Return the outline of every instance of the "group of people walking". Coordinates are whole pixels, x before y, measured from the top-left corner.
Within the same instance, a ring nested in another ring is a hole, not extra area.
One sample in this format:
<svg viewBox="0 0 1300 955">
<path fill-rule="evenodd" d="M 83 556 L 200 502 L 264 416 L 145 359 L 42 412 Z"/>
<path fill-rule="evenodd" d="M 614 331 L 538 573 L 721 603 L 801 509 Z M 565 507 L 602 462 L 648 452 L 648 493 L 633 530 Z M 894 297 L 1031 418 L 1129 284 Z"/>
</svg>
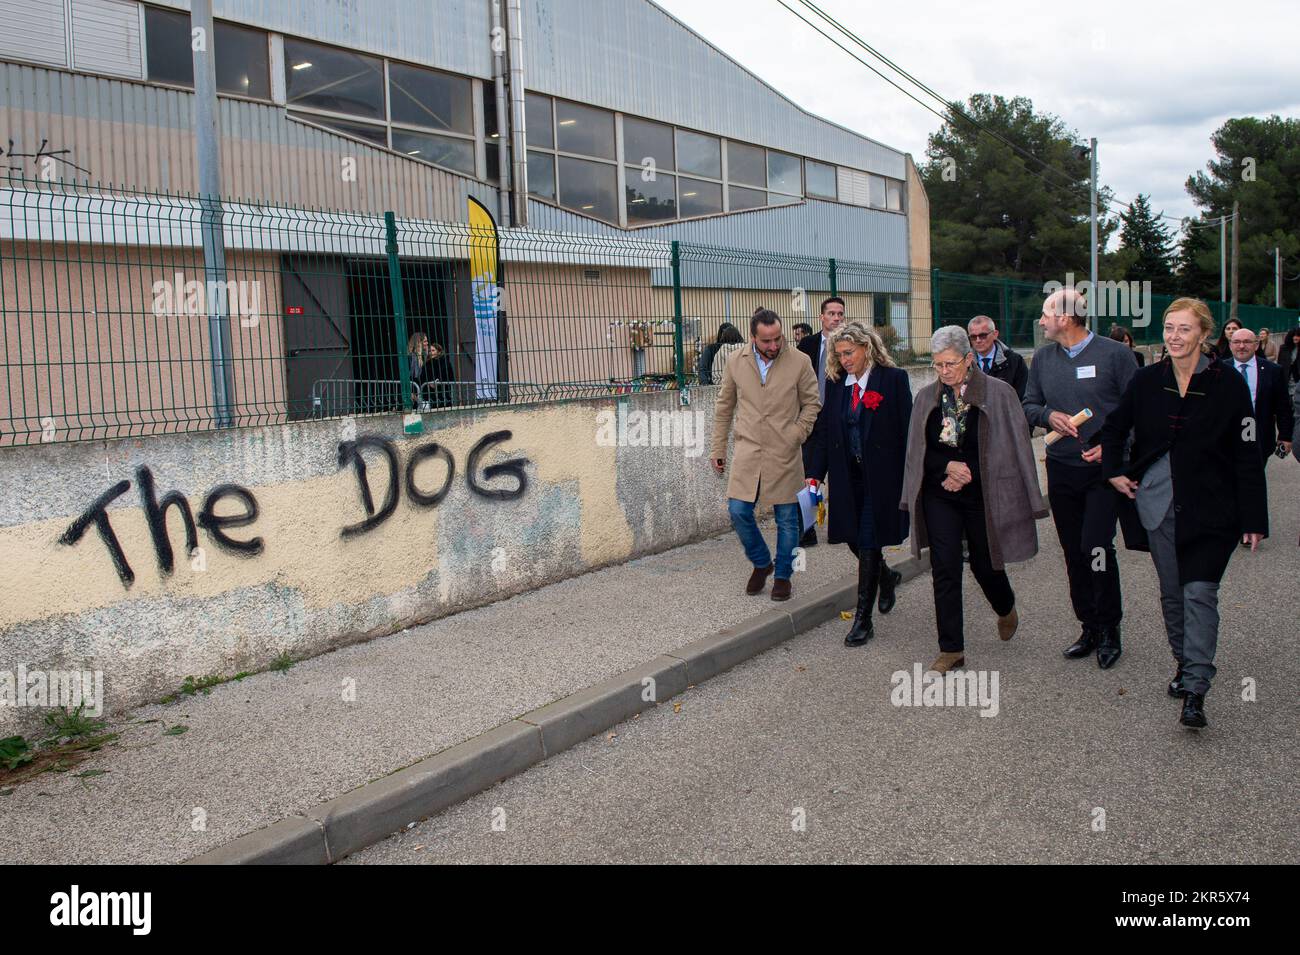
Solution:
<svg viewBox="0 0 1300 955">
<path fill-rule="evenodd" d="M 834 295 L 821 303 L 821 331 L 801 336 L 796 349 L 786 348 L 779 316 L 761 308 L 751 317 L 749 343 L 736 348 L 721 368 L 710 459 L 718 474 L 727 473 L 727 438 L 735 432 L 727 490 L 731 520 L 753 567 L 745 592 L 759 595 L 773 574 L 772 600 L 790 599 L 795 546 L 816 544 L 816 528 L 802 529 L 797 497 L 803 486 L 826 491 L 828 543 L 846 543 L 859 562 L 856 607 L 845 645 L 859 647 L 874 637 L 873 613 L 892 610 L 901 577 L 884 562 L 883 549 L 910 538 L 914 556 L 929 548 L 939 652 L 930 669 L 942 673 L 965 665 L 962 581 L 966 562 L 997 619 L 997 636 L 1009 641 L 1020 626 L 1020 610 L 1007 568 L 1038 553 L 1037 520 L 1052 514 L 1064 557 L 1070 602 L 1081 632 L 1062 652 L 1069 659 L 1093 658 L 1105 670 L 1121 659 L 1123 603 L 1115 543 L 1117 523 L 1130 550 L 1150 550 L 1160 586 L 1161 609 L 1176 670 L 1167 691 L 1182 700 L 1181 722 L 1192 729 L 1207 726 L 1204 704 L 1213 676 L 1219 626 L 1217 591 L 1228 562 L 1240 545 L 1256 549 L 1269 530 L 1264 467 L 1271 454 L 1292 452 L 1293 412 L 1283 370 L 1255 353 L 1258 339 L 1245 328 L 1233 332 L 1226 358 L 1209 342 L 1215 326 L 1208 307 L 1198 299 L 1177 298 L 1163 315 L 1164 359 L 1140 366 L 1129 338 L 1099 336 L 1089 329 L 1084 296 L 1066 287 L 1046 298 L 1039 323 L 1047 340 L 1029 363 L 999 341 L 995 323 L 987 315 L 936 330 L 929 345 L 936 379 L 913 395 L 909 382 L 869 323 L 845 320 L 845 302 Z M 1031 438 L 1034 426 L 1047 430 L 1047 500 L 1043 498 Z M 774 559 L 757 525 L 756 504 L 772 504 L 778 529 Z"/>
</svg>

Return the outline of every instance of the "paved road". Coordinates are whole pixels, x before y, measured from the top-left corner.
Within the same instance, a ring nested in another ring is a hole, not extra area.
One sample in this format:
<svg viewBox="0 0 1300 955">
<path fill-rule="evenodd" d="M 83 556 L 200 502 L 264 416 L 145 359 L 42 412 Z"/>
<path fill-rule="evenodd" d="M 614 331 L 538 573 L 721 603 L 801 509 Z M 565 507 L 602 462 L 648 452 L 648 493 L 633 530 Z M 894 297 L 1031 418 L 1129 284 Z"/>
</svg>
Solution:
<svg viewBox="0 0 1300 955">
<path fill-rule="evenodd" d="M 1300 827 L 1297 822 L 1300 660 L 1294 651 L 1300 627 L 1297 582 L 1300 578 L 1300 465 L 1275 461 L 1269 470 L 1275 534 L 1258 553 L 1239 552 L 1224 583 L 1218 679 L 1207 706 L 1212 728 L 1197 734 L 1177 726 L 1178 704 L 1164 694 L 1172 666 L 1158 611 L 1154 573 L 1147 555 L 1121 553 L 1126 608 L 1124 657 L 1115 669 L 1102 673 L 1092 661 L 1066 661 L 1059 652 L 1076 634 L 1063 589 L 1063 564 L 1050 522 L 1040 523 L 1041 554 L 1012 572 L 1023 615 L 1022 631 L 1007 645 L 996 640 L 993 616 L 967 576 L 967 666 L 999 674 L 998 715 L 984 718 L 978 708 L 894 706 L 892 673 L 928 663 L 936 651 L 929 575 L 907 585 L 873 643 L 854 651 L 841 646 L 846 623 L 827 624 L 346 861 L 350 863 L 548 862 L 1025 862 L 1300 863 Z M 1257 701 L 1242 700 L 1242 682 L 1256 681 Z"/>
</svg>

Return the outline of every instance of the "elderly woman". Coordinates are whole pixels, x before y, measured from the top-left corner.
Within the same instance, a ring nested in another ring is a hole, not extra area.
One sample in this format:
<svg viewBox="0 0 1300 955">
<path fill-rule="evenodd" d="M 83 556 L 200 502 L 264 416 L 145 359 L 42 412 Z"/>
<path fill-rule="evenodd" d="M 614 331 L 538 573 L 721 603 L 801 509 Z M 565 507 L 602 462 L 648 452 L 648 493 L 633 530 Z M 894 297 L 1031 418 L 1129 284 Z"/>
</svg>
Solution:
<svg viewBox="0 0 1300 955">
<path fill-rule="evenodd" d="M 1108 415 L 1101 432 L 1103 472 L 1118 491 L 1135 500 L 1159 580 L 1164 624 L 1177 669 L 1167 692 L 1184 698 L 1180 722 L 1193 730 L 1208 726 L 1203 703 L 1214 675 L 1219 623 L 1217 596 L 1219 583 L 1238 542 L 1244 537 L 1253 551 L 1269 530 L 1263 460 L 1255 439 L 1252 401 L 1246 380 L 1206 346 L 1214 324 L 1208 305 L 1195 298 L 1178 298 L 1163 314 L 1167 360 L 1137 371 L 1117 408 Z M 1131 433 L 1131 453 L 1124 454 Z"/>
<path fill-rule="evenodd" d="M 963 562 L 962 539 L 967 539 L 973 575 L 998 618 L 998 634 L 1004 642 L 1015 634 L 1019 621 L 1015 598 L 1005 565 L 1030 559 L 1038 550 L 1036 519 L 1047 516 L 1021 404 L 1014 388 L 976 368 L 968 337 L 958 325 L 940 328 L 931 339 L 932 362 L 939 379 L 917 393 L 910 424 L 901 508 L 913 516 L 912 550 L 916 557 L 929 546 L 940 653 L 930 669 L 940 673 L 965 665 L 962 587 Z"/>
<path fill-rule="evenodd" d="M 896 507 L 903 479 L 903 456 L 912 401 L 908 376 L 892 360 L 879 336 L 871 327 L 856 321 L 843 324 L 830 334 L 826 351 L 826 397 L 806 447 L 805 472 L 807 483 L 816 488 L 819 475 L 827 475 L 828 542 L 847 544 L 859 562 L 855 618 L 844 642 L 849 647 L 861 646 L 874 636 L 872 609 L 879 593 L 879 611 L 886 614 L 895 604 L 895 590 L 902 576 L 886 566 L 882 548 L 901 543 L 908 535 L 908 518 Z"/>
</svg>

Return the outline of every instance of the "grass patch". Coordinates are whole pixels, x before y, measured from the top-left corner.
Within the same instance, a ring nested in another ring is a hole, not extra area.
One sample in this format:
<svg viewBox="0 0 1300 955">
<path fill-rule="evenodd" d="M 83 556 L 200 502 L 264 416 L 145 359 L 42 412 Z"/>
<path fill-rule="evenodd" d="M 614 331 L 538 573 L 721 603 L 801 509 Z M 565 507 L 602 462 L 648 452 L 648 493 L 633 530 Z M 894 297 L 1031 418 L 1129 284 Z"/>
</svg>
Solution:
<svg viewBox="0 0 1300 955">
<path fill-rule="evenodd" d="M 45 720 L 48 731 L 45 737 L 34 742 L 18 735 L 0 739 L 0 785 L 12 786 L 46 772 L 66 772 L 76 767 L 94 753 L 118 739 L 120 734 L 107 731 L 106 724 L 102 719 L 87 717 L 83 712 L 84 703 L 73 710 L 62 710 L 46 715 Z M 97 775 L 104 771 L 92 771 L 87 773 Z"/>
<path fill-rule="evenodd" d="M 286 672 L 293 666 L 294 661 L 287 651 L 277 656 L 271 664 L 270 669 L 279 672 Z"/>
</svg>

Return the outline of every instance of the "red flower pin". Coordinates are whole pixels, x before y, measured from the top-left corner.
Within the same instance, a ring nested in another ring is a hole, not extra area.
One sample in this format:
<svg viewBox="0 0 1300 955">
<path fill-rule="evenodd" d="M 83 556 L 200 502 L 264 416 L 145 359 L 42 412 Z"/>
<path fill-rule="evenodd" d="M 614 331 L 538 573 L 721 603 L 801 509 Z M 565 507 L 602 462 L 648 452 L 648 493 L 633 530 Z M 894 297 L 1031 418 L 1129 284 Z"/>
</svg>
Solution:
<svg viewBox="0 0 1300 955">
<path fill-rule="evenodd" d="M 879 408 L 883 400 L 883 395 L 876 391 L 866 391 L 863 395 L 861 399 L 866 408 L 873 411 Z"/>
</svg>

